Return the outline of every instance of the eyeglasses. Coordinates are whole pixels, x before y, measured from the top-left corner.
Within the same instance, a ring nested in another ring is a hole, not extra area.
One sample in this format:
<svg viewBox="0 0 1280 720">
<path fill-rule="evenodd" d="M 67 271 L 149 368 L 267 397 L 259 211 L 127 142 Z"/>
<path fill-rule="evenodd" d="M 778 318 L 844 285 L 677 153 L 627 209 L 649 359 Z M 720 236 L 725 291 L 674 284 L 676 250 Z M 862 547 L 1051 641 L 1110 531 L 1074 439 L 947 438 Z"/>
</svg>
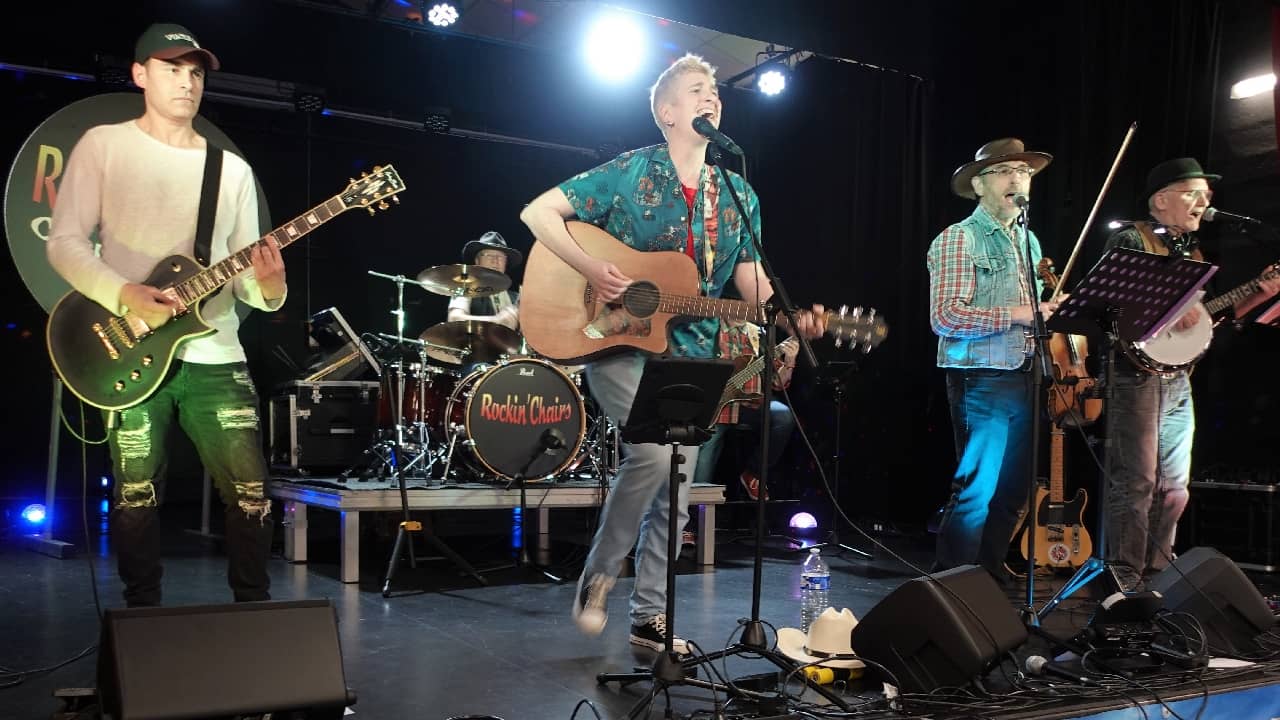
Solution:
<svg viewBox="0 0 1280 720">
<path fill-rule="evenodd" d="M 1008 178 L 1015 174 L 1024 178 L 1028 178 L 1034 174 L 1035 169 L 1030 166 L 1011 167 L 1007 166 L 992 168 L 978 173 L 979 176 L 992 175 L 998 175 L 1003 178 Z"/>
<path fill-rule="evenodd" d="M 1211 189 L 1190 189 L 1168 188 L 1158 192 L 1157 194 L 1164 193 L 1181 193 L 1187 196 L 1191 199 L 1196 200 L 1202 199 L 1208 202 L 1212 200 L 1213 192 Z"/>
</svg>

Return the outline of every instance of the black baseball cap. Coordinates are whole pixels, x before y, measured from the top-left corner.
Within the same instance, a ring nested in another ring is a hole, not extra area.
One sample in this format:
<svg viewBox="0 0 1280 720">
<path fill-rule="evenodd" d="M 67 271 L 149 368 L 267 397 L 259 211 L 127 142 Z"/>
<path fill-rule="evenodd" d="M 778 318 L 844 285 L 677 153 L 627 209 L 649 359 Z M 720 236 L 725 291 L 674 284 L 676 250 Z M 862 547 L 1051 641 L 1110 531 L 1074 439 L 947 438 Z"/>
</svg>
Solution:
<svg viewBox="0 0 1280 720">
<path fill-rule="evenodd" d="M 135 46 L 135 62 L 144 63 L 151 58 L 170 60 L 189 54 L 195 53 L 202 57 L 207 68 L 211 70 L 219 70 L 220 62 L 214 54 L 201 46 L 193 34 L 186 28 L 180 25 L 171 23 L 154 23 L 142 33 Z"/>
</svg>

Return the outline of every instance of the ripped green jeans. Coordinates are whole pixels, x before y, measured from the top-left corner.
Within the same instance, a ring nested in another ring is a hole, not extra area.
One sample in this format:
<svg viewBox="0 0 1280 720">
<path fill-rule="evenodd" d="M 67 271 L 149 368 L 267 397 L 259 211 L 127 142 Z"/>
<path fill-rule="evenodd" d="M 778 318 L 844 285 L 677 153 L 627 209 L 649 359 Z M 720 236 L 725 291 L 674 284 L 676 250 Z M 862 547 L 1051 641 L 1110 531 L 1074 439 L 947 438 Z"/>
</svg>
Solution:
<svg viewBox="0 0 1280 720">
<path fill-rule="evenodd" d="M 111 529 L 126 601 L 130 606 L 161 604 L 160 530 L 157 513 L 162 500 L 169 450 L 166 440 L 175 422 L 191 440 L 226 505 L 226 548 L 228 556 L 228 581 L 236 601 L 269 600 L 269 579 L 266 568 L 273 533 L 269 502 L 263 488 L 268 475 L 261 439 L 258 397 L 245 363 L 204 365 L 177 361 L 170 376 L 157 392 L 141 404 L 121 411 L 109 441 L 116 483 Z"/>
</svg>

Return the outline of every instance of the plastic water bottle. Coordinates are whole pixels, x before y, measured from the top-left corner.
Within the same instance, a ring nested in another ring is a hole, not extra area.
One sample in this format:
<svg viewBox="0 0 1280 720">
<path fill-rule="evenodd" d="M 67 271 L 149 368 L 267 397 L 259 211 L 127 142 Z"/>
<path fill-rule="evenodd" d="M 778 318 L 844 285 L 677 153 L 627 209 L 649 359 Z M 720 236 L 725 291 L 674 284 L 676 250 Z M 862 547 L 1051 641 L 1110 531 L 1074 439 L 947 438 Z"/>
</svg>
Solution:
<svg viewBox="0 0 1280 720">
<path fill-rule="evenodd" d="M 829 605 L 830 570 L 823 559 L 819 548 L 811 548 L 802 568 L 801 583 L 801 630 L 807 633 L 811 624 Z"/>
</svg>

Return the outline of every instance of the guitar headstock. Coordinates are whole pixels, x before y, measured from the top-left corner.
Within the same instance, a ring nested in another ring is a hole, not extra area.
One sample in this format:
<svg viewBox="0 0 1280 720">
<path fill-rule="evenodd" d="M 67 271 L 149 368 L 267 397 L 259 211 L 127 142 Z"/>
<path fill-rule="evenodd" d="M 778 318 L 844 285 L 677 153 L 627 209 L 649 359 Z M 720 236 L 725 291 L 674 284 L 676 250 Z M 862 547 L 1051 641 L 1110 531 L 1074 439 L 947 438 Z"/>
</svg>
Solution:
<svg viewBox="0 0 1280 720">
<path fill-rule="evenodd" d="M 363 207 L 372 215 L 378 209 L 384 210 L 388 208 L 387 198 L 398 204 L 399 202 L 397 195 L 405 189 L 403 181 L 392 166 L 374 166 L 372 173 L 364 172 L 359 179 L 352 178 L 347 186 L 337 197 L 347 210 Z"/>
<path fill-rule="evenodd" d="M 826 318 L 827 333 L 834 338 L 836 347 L 840 348 L 846 340 L 851 348 L 859 348 L 865 353 L 882 343 L 887 338 L 887 324 L 875 309 L 851 308 L 842 304 L 837 311 L 828 311 Z"/>
</svg>

